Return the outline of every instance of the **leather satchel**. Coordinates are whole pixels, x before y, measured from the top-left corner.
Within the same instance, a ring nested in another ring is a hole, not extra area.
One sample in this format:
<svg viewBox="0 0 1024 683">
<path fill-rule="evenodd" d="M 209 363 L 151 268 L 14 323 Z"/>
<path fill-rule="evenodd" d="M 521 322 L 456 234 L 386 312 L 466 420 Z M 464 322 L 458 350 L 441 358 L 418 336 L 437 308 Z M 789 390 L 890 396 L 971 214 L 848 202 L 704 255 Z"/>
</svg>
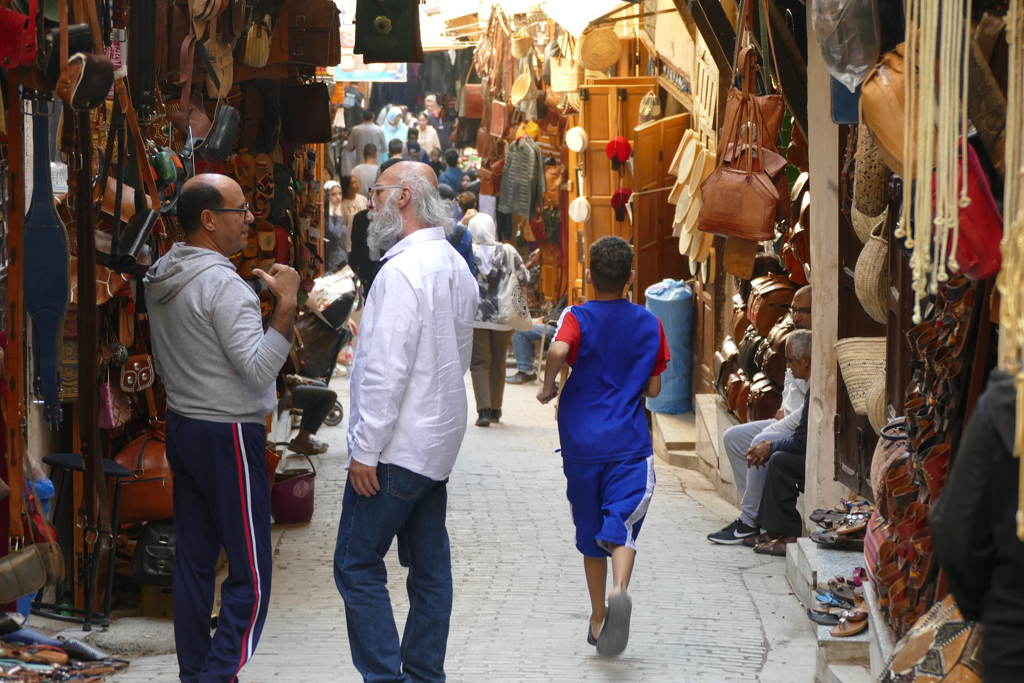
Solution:
<svg viewBox="0 0 1024 683">
<path fill-rule="evenodd" d="M 763 374 L 757 374 L 751 384 L 747 404 L 747 420 L 752 421 L 765 420 L 774 418 L 783 403 L 782 389 Z"/>
<path fill-rule="evenodd" d="M 45 31 L 42 42 L 39 46 L 36 62 L 39 69 L 43 72 L 50 83 L 56 84 L 61 74 L 61 66 L 60 62 L 61 48 L 60 43 L 62 31 L 58 28 Z M 71 24 L 67 28 L 68 53 L 73 55 L 81 52 L 85 53 L 92 52 L 94 48 L 92 28 L 88 23 Z"/>
<path fill-rule="evenodd" d="M 905 44 L 901 43 L 893 51 L 881 56 L 879 62 L 862 83 L 860 103 L 860 120 L 868 125 L 874 137 L 878 151 L 887 166 L 899 176 L 903 177 L 904 130 L 905 70 L 904 56 Z M 912 141 L 910 154 L 916 158 L 916 142 Z"/>
<path fill-rule="evenodd" d="M 760 372 L 756 361 L 756 354 L 761 342 L 762 336 L 758 334 L 756 329 L 752 325 L 746 331 L 738 346 L 738 355 L 737 359 L 747 378 Z"/>
<path fill-rule="evenodd" d="M 280 138 L 282 144 L 313 144 L 326 143 L 332 141 L 332 123 L 330 113 L 330 93 L 326 83 L 319 82 L 306 84 L 284 84 L 280 86 L 281 129 Z"/>
<path fill-rule="evenodd" d="M 29 66 L 33 64 L 37 55 L 36 29 L 37 19 L 37 0 L 28 0 L 28 8 L 29 12 L 27 16 L 9 8 L 0 8 L 0 66 L 7 68 L 15 68 L 21 66 Z"/>
<path fill-rule="evenodd" d="M 176 552 L 176 537 L 173 519 L 166 521 L 154 521 L 146 524 L 139 536 L 131 562 L 130 579 L 135 585 L 162 586 L 173 586 L 174 564 Z"/>
<path fill-rule="evenodd" d="M 240 121 L 240 116 L 237 110 L 222 99 L 218 101 L 217 107 L 211 127 L 204 137 L 194 143 L 194 151 L 202 154 L 210 160 L 217 161 L 224 161 L 230 156 L 237 133 Z"/>
<path fill-rule="evenodd" d="M 160 424 L 155 424 L 151 432 L 131 442 L 115 457 L 115 461 L 131 470 L 132 476 L 123 481 L 119 522 L 123 524 L 131 524 L 169 519 L 173 518 L 173 475 L 166 456 L 164 437 Z"/>
<path fill-rule="evenodd" d="M 397 62 L 423 63 L 424 59 L 420 30 L 419 4 L 406 0 L 356 0 L 355 38 L 354 53 L 362 55 L 364 63 Z M 289 0 L 303 4 L 311 0 Z M 332 62 L 327 66 L 332 66 L 338 62 Z"/>
<path fill-rule="evenodd" d="M 769 379 L 780 386 L 784 384 L 787 365 L 785 350 L 785 345 L 788 337 L 795 329 L 792 318 L 787 315 L 776 324 L 765 338 L 758 351 L 760 366 L 763 374 Z"/>
<path fill-rule="evenodd" d="M 490 135 L 503 138 L 511 122 L 510 119 L 513 106 L 499 100 L 493 100 L 491 107 L 491 112 Z"/>
<path fill-rule="evenodd" d="M 739 369 L 738 358 L 738 348 L 732 337 L 727 336 L 723 342 L 721 349 L 715 352 L 713 362 L 714 388 L 723 399 L 727 399 L 728 387 L 728 378 Z"/>
<path fill-rule="evenodd" d="M 747 308 L 747 314 L 758 334 L 762 336 L 767 335 L 778 321 L 788 313 L 788 308 L 791 304 L 797 288 L 786 276 L 771 274 L 751 281 L 752 288 Z"/>
<path fill-rule="evenodd" d="M 16 536 L 11 532 L 12 550 L 0 560 L 0 599 L 6 604 L 60 581 L 64 578 L 65 566 L 61 549 L 52 526 L 44 519 L 41 530 L 37 523 L 38 511 L 35 507 L 38 496 L 33 479 L 29 476 L 23 478 L 31 488 L 32 494 L 28 496 L 28 503 L 23 516 L 19 504 L 12 504 L 12 510 L 20 523 L 22 517 L 28 520 L 28 525 L 11 524 L 13 532 L 19 526 L 23 529 L 28 526 L 32 538 L 38 541 L 15 551 Z M 22 499 L 19 490 L 15 495 L 19 503 Z"/>
<path fill-rule="evenodd" d="M 717 168 L 701 185 L 701 204 L 698 219 L 698 228 L 702 231 L 755 241 L 774 240 L 775 217 L 778 208 L 779 194 L 772 180 L 764 170 L 755 170 L 754 153 L 740 153 L 736 166 L 726 164 L 726 154 L 720 154 Z M 730 143 L 741 149 L 745 146 L 740 136 L 740 122 L 745 118 L 747 131 L 764 129 L 760 109 L 744 99 L 747 104 L 741 111 L 748 115 L 736 117 L 723 149 L 727 149 Z M 759 139 L 755 146 L 748 142 L 759 158 L 763 158 L 763 144 Z M 749 79 L 745 79 L 743 93 L 746 97 Z"/>
<path fill-rule="evenodd" d="M 117 370 L 117 385 L 119 390 L 126 394 L 131 395 L 152 387 L 155 377 L 152 357 L 148 354 L 129 355 L 127 362 Z"/>
<path fill-rule="evenodd" d="M 883 668 L 883 672 L 878 679 L 879 683 L 981 683 L 984 669 L 982 655 L 983 626 L 963 617 L 952 595 L 947 595 L 941 602 L 937 603 L 923 616 L 912 627 L 897 644 Z"/>
<path fill-rule="evenodd" d="M 747 303 L 745 299 L 739 294 L 734 294 L 732 300 L 732 310 L 729 329 L 733 340 L 742 340 L 745 333 L 750 324 L 749 320 L 746 313 Z"/>
<path fill-rule="evenodd" d="M 463 88 L 464 95 L 462 111 L 460 113 L 460 117 L 475 119 L 479 119 L 483 117 L 484 105 L 482 94 L 482 86 L 479 84 L 466 84 Z"/>
<path fill-rule="evenodd" d="M 745 46 L 740 51 L 737 68 L 734 72 L 734 80 L 738 77 L 742 79 L 743 90 L 733 84 L 727 96 L 725 113 L 722 131 L 729 131 L 743 114 L 744 90 L 748 91 L 746 97 L 756 105 L 763 120 L 764 130 L 763 140 L 759 140 L 763 147 L 777 153 L 776 141 L 780 132 L 785 108 L 784 100 L 782 94 L 762 95 L 752 94 L 756 68 L 755 51 L 752 46 Z M 723 138 L 720 142 L 717 152 L 720 157 L 727 141 Z"/>
<path fill-rule="evenodd" d="M 744 384 L 747 380 L 746 376 L 742 369 L 740 369 L 729 375 L 727 382 L 726 397 L 727 404 L 732 412 L 737 412 L 740 404 Z M 745 403 L 745 396 L 742 401 Z"/>
<path fill-rule="evenodd" d="M 333 67 L 341 62 L 340 11 L 334 3 L 329 0 L 288 0 L 282 5 L 287 15 L 287 28 L 288 62 L 318 66 Z"/>
</svg>

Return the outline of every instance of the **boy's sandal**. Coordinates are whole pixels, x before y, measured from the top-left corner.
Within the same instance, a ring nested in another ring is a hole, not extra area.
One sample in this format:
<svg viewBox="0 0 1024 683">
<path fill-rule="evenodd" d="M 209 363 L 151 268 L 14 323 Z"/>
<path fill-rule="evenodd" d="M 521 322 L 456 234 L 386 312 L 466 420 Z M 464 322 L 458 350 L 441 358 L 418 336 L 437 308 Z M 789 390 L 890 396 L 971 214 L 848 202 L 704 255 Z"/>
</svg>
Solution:
<svg viewBox="0 0 1024 683">
<path fill-rule="evenodd" d="M 597 651 L 599 655 L 609 657 L 618 655 L 625 649 L 628 643 L 632 603 L 630 599 L 626 594 L 619 594 L 609 599 L 606 617 L 597 640 Z"/>
</svg>

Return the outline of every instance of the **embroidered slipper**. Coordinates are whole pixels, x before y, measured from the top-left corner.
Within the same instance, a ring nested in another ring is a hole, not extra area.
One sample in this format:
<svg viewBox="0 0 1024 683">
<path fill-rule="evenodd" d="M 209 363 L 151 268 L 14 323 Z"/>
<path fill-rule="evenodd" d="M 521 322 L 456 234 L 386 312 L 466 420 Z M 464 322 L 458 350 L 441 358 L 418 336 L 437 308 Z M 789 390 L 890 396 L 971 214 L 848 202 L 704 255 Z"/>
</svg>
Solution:
<svg viewBox="0 0 1024 683">
<path fill-rule="evenodd" d="M 235 178 L 241 187 L 248 203 L 253 207 L 253 191 L 256 179 L 256 159 L 250 154 L 246 153 L 244 154 L 236 155 L 234 163 Z"/>
<path fill-rule="evenodd" d="M 630 598 L 625 593 L 609 598 L 607 614 L 597 641 L 597 651 L 600 656 L 611 657 L 619 655 L 626 647 L 628 643 L 632 604 Z"/>
<path fill-rule="evenodd" d="M 267 154 L 259 154 L 256 158 L 256 178 L 254 186 L 255 194 L 255 205 L 253 209 L 255 216 L 262 218 L 267 218 L 271 210 L 271 204 L 270 199 L 274 196 L 275 187 L 273 175 L 274 169 L 274 163 Z"/>
</svg>

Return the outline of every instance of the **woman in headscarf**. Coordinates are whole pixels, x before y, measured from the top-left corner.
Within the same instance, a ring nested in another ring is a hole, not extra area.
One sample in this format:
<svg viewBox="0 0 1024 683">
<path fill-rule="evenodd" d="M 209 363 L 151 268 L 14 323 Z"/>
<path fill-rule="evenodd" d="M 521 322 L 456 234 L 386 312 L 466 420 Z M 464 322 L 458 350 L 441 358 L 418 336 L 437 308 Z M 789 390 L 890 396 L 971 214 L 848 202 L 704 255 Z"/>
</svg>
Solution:
<svg viewBox="0 0 1024 683">
<path fill-rule="evenodd" d="M 417 127 L 419 131 L 419 142 L 422 148 L 431 156 L 434 150 L 442 151 L 442 146 L 436 129 L 430 125 L 426 111 L 425 111 L 418 116 L 417 123 Z"/>
<path fill-rule="evenodd" d="M 407 140 L 408 134 L 408 128 L 403 119 L 403 114 L 400 107 L 394 106 L 387 112 L 382 128 L 385 138 L 387 144 L 393 139 L 399 139 L 404 145 Z M 382 157 L 382 161 L 386 161 L 389 155 L 385 152 Z"/>
<path fill-rule="evenodd" d="M 329 199 L 329 209 L 327 215 L 325 254 L 325 273 L 333 273 L 340 269 L 348 260 L 348 245 L 350 231 L 342 212 L 342 205 L 344 194 L 343 189 L 338 182 L 331 180 L 324 183 L 324 191 Z"/>
<path fill-rule="evenodd" d="M 488 214 L 476 214 L 469 222 L 468 228 L 473 240 L 473 250 L 479 293 L 479 304 L 474 323 L 474 335 L 470 368 L 478 415 L 477 426 L 485 427 L 501 419 L 507 353 L 514 329 L 499 317 L 499 304 L 507 310 L 512 302 L 500 302 L 502 295 L 508 296 L 506 289 L 509 277 L 516 277 L 523 288 L 528 284 L 529 274 L 517 252 L 510 247 L 495 241 L 495 223 Z"/>
</svg>

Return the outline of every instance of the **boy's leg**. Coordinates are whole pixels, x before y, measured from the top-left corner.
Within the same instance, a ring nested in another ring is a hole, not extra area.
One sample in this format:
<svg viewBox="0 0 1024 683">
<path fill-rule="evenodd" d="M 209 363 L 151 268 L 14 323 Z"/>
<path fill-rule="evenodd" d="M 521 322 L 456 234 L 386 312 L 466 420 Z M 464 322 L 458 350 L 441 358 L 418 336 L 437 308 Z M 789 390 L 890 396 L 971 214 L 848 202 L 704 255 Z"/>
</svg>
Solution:
<svg viewBox="0 0 1024 683">
<path fill-rule="evenodd" d="M 607 582 L 607 558 L 584 556 L 584 565 L 590 599 L 592 604 L 591 625 L 591 633 L 595 639 L 599 633 L 606 614 L 605 594 Z"/>
<path fill-rule="evenodd" d="M 612 552 L 613 589 L 609 592 L 609 597 L 626 593 L 634 564 L 636 552 L 633 548 L 621 545 L 612 545 Z"/>
</svg>

